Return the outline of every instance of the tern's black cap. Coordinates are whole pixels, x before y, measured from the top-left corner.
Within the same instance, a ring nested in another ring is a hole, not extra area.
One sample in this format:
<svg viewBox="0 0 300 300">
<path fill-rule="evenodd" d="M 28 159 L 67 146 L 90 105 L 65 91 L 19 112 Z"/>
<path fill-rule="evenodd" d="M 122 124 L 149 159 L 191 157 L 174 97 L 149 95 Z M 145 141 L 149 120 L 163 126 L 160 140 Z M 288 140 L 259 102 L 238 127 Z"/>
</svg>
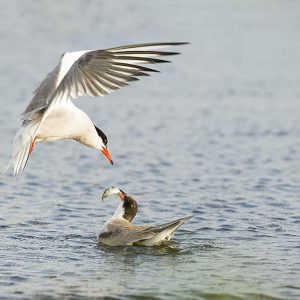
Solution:
<svg viewBox="0 0 300 300">
<path fill-rule="evenodd" d="M 105 146 L 106 146 L 108 141 L 107 137 L 104 133 L 104 132 L 99 129 L 99 128 L 94 125 L 96 130 L 99 137 L 101 137 L 102 140 Z"/>
</svg>

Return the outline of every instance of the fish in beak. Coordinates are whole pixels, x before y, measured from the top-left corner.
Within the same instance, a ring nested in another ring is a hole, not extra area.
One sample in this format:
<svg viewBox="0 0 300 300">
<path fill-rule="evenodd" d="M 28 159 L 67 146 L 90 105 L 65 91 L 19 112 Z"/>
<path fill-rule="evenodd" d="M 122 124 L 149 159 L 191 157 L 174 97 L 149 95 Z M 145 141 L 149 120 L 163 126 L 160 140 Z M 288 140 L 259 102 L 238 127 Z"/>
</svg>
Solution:
<svg viewBox="0 0 300 300">
<path fill-rule="evenodd" d="M 113 195 L 118 195 L 122 201 L 123 199 L 124 201 L 126 194 L 126 193 L 118 188 L 114 187 L 110 187 L 112 188 L 109 188 L 105 190 L 104 191 L 101 197 L 103 203 L 104 199 L 105 199 Z"/>
</svg>

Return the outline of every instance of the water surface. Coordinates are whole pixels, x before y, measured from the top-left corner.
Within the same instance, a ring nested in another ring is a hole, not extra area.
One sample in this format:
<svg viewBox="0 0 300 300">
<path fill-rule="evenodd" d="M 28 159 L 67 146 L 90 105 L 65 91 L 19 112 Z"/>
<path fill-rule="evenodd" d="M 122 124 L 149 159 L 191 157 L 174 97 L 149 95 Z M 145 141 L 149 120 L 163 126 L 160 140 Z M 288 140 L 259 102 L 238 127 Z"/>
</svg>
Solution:
<svg viewBox="0 0 300 300">
<path fill-rule="evenodd" d="M 134 84 L 130 87 L 102 99 L 82 98 L 76 102 L 109 137 L 109 148 L 116 165 L 110 166 L 102 154 L 71 141 L 37 145 L 23 176 L 16 179 L 9 173 L 1 176 L 0 221 L 0 298 L 11 299 L 41 298 L 102 299 L 300 299 L 299 269 L 300 189 L 300 121 L 299 54 L 300 6 L 297 1 L 173 1 L 160 2 L 122 1 L 9 1 L 1 3 L 0 36 L 1 100 L 1 168 L 9 161 L 12 137 L 20 125 L 19 118 L 37 84 L 56 64 L 62 52 L 86 49 L 97 49 L 130 43 L 156 41 L 190 41 L 191 45 L 178 48 L 183 54 L 172 58 L 173 64 L 156 66 L 161 72 Z M 195 215 L 176 234 L 174 240 L 166 247 L 143 248 L 139 247 L 112 248 L 97 246 L 96 233 L 118 204 L 112 200 L 101 205 L 99 194 L 109 186 L 117 186 L 137 198 L 139 210 L 135 223 L 159 223 L 190 214 Z"/>
</svg>

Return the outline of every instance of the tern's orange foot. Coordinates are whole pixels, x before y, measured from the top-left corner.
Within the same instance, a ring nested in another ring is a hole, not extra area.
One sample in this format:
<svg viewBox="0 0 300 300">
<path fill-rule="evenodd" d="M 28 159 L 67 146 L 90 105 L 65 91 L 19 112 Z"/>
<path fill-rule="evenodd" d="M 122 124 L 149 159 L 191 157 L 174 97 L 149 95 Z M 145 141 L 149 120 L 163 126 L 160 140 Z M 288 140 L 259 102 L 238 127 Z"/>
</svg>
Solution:
<svg viewBox="0 0 300 300">
<path fill-rule="evenodd" d="M 35 142 L 37 138 L 38 137 L 35 137 L 32 143 L 29 151 L 29 154 L 30 156 L 33 151 L 35 146 Z"/>
</svg>

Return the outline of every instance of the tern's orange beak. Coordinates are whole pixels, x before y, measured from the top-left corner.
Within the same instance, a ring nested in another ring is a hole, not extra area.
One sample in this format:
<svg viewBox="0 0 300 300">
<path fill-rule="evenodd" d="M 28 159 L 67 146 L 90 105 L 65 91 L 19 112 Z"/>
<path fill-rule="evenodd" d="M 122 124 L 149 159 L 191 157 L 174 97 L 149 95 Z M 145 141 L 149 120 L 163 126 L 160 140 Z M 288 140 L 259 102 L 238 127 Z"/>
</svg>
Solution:
<svg viewBox="0 0 300 300">
<path fill-rule="evenodd" d="M 109 152 L 106 147 L 103 146 L 102 149 L 103 154 L 104 154 L 112 165 L 113 165 L 113 161 L 111 156 Z"/>
</svg>

